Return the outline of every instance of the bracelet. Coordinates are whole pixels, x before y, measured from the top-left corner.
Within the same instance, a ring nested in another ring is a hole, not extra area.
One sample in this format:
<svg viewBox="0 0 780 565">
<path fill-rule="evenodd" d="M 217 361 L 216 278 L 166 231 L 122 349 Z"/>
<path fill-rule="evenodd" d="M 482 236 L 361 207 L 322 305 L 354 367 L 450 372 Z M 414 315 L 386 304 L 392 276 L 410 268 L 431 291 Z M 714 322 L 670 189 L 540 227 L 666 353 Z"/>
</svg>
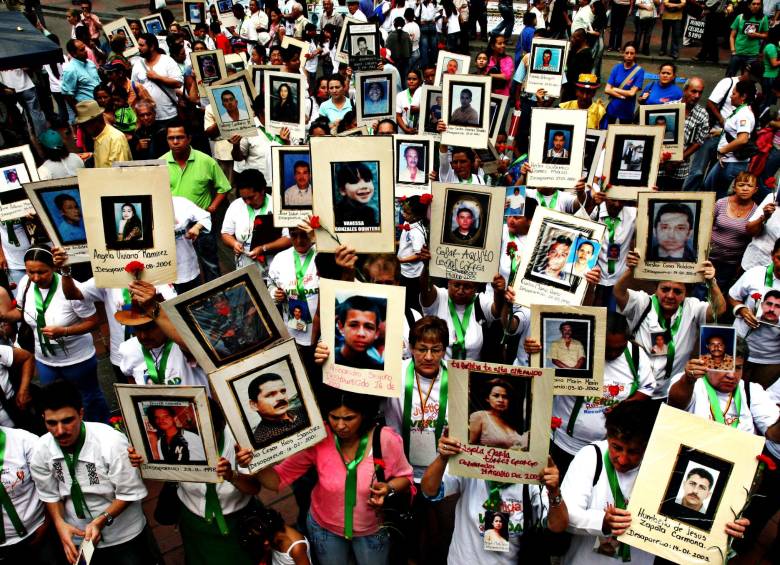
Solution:
<svg viewBox="0 0 780 565">
<path fill-rule="evenodd" d="M 747 306 L 745 304 L 739 304 L 735 306 L 732 311 L 733 315 L 736 319 L 737 316 L 737 312 L 741 309 L 743 308 L 747 308 Z"/>
</svg>

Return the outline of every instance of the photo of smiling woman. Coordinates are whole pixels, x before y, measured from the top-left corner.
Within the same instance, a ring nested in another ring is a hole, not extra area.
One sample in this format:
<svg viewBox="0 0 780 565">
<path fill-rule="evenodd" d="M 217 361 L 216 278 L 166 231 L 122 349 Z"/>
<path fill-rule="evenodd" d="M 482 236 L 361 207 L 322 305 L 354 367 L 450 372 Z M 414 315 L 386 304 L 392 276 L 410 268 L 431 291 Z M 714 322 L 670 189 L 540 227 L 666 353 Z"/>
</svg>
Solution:
<svg viewBox="0 0 780 565">
<path fill-rule="evenodd" d="M 120 217 L 117 222 L 117 242 L 125 242 L 143 239 L 143 227 L 134 203 L 124 203 L 121 207 L 121 212 Z"/>
<path fill-rule="evenodd" d="M 481 408 L 470 412 L 469 419 L 469 444 L 508 449 L 528 450 L 529 436 L 528 432 L 519 433 L 515 415 L 520 413 L 519 406 L 515 406 L 516 402 L 516 391 L 510 383 L 501 378 L 491 378 L 485 381 L 485 374 L 481 373 L 469 372 L 469 383 L 470 407 Z"/>
<path fill-rule="evenodd" d="M 343 232 L 380 231 L 380 204 L 378 185 L 379 169 L 378 160 L 369 162 L 348 162 L 332 163 L 333 192 L 335 228 L 337 232 Z"/>
</svg>

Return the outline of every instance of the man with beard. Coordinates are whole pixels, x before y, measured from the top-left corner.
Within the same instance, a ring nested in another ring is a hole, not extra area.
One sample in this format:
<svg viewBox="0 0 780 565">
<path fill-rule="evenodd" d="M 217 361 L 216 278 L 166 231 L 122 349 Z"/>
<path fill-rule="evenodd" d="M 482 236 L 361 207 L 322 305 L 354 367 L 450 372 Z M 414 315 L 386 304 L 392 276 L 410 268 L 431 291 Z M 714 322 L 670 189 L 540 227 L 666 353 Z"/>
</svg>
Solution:
<svg viewBox="0 0 780 565">
<path fill-rule="evenodd" d="M 159 459 L 171 463 L 186 463 L 205 462 L 206 458 L 202 440 L 197 434 L 190 432 L 179 427 L 175 410 L 173 406 L 163 405 L 152 405 L 146 409 L 147 418 L 155 430 L 158 438 L 156 446 Z"/>
<path fill-rule="evenodd" d="M 290 409 L 287 386 L 281 376 L 275 373 L 266 373 L 255 378 L 248 387 L 249 407 L 257 412 L 262 421 L 255 428 L 253 438 L 255 448 L 262 448 L 308 425 L 308 418 L 303 407 Z"/>
<path fill-rule="evenodd" d="M 712 475 L 707 470 L 700 468 L 693 468 L 688 473 L 683 484 L 683 489 L 681 495 L 674 501 L 684 507 L 697 512 L 704 513 L 703 509 L 705 501 L 709 499 L 711 490 L 714 482 Z"/>
<path fill-rule="evenodd" d="M 156 105 L 156 119 L 163 127 L 176 118 L 178 114 L 176 90 L 183 85 L 183 76 L 177 62 L 160 50 L 157 37 L 152 34 L 144 33 L 138 39 L 139 53 L 141 57 L 133 66 L 131 80 L 144 86 L 153 99 Z"/>
</svg>

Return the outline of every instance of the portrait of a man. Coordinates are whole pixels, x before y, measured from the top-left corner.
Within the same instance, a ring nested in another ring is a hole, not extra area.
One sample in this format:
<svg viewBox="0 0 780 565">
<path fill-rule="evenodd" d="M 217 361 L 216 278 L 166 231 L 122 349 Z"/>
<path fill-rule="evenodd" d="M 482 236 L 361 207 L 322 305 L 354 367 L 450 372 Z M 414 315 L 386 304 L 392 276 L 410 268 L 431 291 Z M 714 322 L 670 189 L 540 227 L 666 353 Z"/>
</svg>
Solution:
<svg viewBox="0 0 780 565">
<path fill-rule="evenodd" d="M 625 141 L 621 157 L 620 168 L 621 171 L 636 172 L 641 171 L 642 161 L 644 154 L 644 141 Z M 622 173 L 625 178 L 633 178 L 633 176 Z"/>
<path fill-rule="evenodd" d="M 668 351 L 668 337 L 665 332 L 658 332 L 651 334 L 651 342 L 650 355 L 657 356 L 663 356 L 667 355 Z"/>
<path fill-rule="evenodd" d="M 579 340 L 573 338 L 573 331 L 574 325 L 570 322 L 564 322 L 559 325 L 560 338 L 552 342 L 547 357 L 549 364 L 544 365 L 565 369 L 585 369 L 587 360 L 585 348 Z"/>
<path fill-rule="evenodd" d="M 480 117 L 478 111 L 472 106 L 473 92 L 472 88 L 465 87 L 460 89 L 459 96 L 460 105 L 453 110 L 450 116 L 449 125 L 478 127 L 480 124 Z M 453 87 L 453 94 L 458 89 Z"/>
<path fill-rule="evenodd" d="M 700 360 L 705 363 L 707 369 L 729 371 L 734 370 L 734 352 L 736 332 L 734 328 L 730 326 L 709 326 L 705 325 L 700 327 Z"/>
<path fill-rule="evenodd" d="M 659 113 L 657 114 L 650 114 L 648 117 L 648 121 L 649 125 L 663 126 L 664 130 L 663 143 L 676 143 L 677 141 L 676 114 Z"/>
<path fill-rule="evenodd" d="M 426 184 L 428 179 L 425 166 L 426 160 L 426 146 L 419 144 L 402 143 L 397 146 L 398 152 L 402 157 L 398 159 L 398 182 L 414 184 Z"/>
<path fill-rule="evenodd" d="M 227 123 L 249 119 L 249 115 L 246 109 L 240 108 L 239 100 L 233 90 L 225 89 L 220 94 L 219 100 L 222 107 L 222 112 L 220 112 L 220 119 L 223 123 Z"/>
<path fill-rule="evenodd" d="M 362 57 L 370 56 L 375 55 L 374 51 L 370 49 L 366 38 L 367 37 L 359 36 L 356 41 L 357 50 L 351 54 Z"/>
<path fill-rule="evenodd" d="M 562 130 L 556 130 L 548 134 L 551 138 L 548 143 L 543 159 L 543 163 L 552 164 L 567 164 L 571 161 L 570 149 L 567 145 L 567 134 Z"/>
<path fill-rule="evenodd" d="M 647 255 L 648 261 L 691 262 L 696 262 L 697 258 L 694 249 L 694 230 L 696 226 L 696 218 L 690 205 L 678 201 L 656 202 L 652 204 L 654 211 L 652 245 Z"/>
<path fill-rule="evenodd" d="M 304 406 L 291 407 L 290 397 L 297 396 L 297 391 L 288 391 L 288 387 L 283 377 L 276 373 L 270 372 L 255 377 L 250 383 L 247 390 L 248 404 L 251 410 L 257 413 L 261 421 L 253 431 L 253 448 L 258 449 L 263 448 L 300 430 L 309 426 L 309 418 Z"/>
<path fill-rule="evenodd" d="M 442 119 L 442 95 L 440 91 L 436 90 L 437 91 L 428 91 L 428 110 L 425 119 L 425 131 L 429 133 L 436 133 L 438 121 Z"/>
<path fill-rule="evenodd" d="M 384 360 L 376 349 L 375 344 L 380 336 L 380 325 L 386 318 L 386 300 L 378 298 L 371 298 L 358 295 L 354 295 L 347 298 L 336 305 L 336 313 L 337 345 L 335 353 L 335 364 L 361 369 L 384 370 Z M 339 335 L 343 341 L 339 344 Z"/>
<path fill-rule="evenodd" d="M 207 54 L 205 55 L 197 56 L 197 63 L 200 69 L 201 79 L 204 84 L 210 84 L 222 78 L 217 60 L 217 56 L 213 54 Z"/>
<path fill-rule="evenodd" d="M 201 437 L 197 434 L 185 429 L 184 422 L 180 421 L 180 412 L 175 406 L 164 404 L 150 404 L 144 410 L 149 423 L 154 430 L 154 434 L 150 434 L 152 452 L 154 456 L 152 460 L 162 461 L 181 464 L 202 463 L 206 461 L 205 451 Z"/>
<path fill-rule="evenodd" d="M 711 491 L 714 485 L 714 479 L 711 472 L 701 467 L 694 467 L 688 471 L 687 475 L 684 480 L 675 502 L 686 508 L 700 513 L 704 513 L 706 504 L 710 497 Z"/>
<path fill-rule="evenodd" d="M 284 192 L 284 207 L 294 207 L 299 206 L 304 207 L 308 207 L 312 206 L 312 195 L 310 163 L 301 159 L 297 159 L 293 165 L 293 174 L 294 184 L 286 188 Z"/>
<path fill-rule="evenodd" d="M 560 56 L 560 50 L 556 48 L 556 53 L 558 56 L 554 58 L 553 48 L 541 48 L 543 49 L 536 48 L 533 67 L 533 71 L 536 71 L 550 73 L 556 73 L 560 71 L 560 66 L 559 62 Z"/>
<path fill-rule="evenodd" d="M 488 195 L 477 194 L 454 190 L 450 190 L 447 194 L 444 212 L 445 216 L 442 237 L 443 243 L 454 245 L 481 248 L 485 245 L 485 239 L 488 225 L 488 220 L 486 212 L 489 208 L 490 203 Z"/>
<path fill-rule="evenodd" d="M 559 234 L 547 243 L 545 251 L 539 255 L 533 269 L 534 273 L 542 277 L 558 282 L 568 282 L 570 277 L 565 268 L 570 252 L 573 243 L 572 238 L 567 235 Z"/>
</svg>

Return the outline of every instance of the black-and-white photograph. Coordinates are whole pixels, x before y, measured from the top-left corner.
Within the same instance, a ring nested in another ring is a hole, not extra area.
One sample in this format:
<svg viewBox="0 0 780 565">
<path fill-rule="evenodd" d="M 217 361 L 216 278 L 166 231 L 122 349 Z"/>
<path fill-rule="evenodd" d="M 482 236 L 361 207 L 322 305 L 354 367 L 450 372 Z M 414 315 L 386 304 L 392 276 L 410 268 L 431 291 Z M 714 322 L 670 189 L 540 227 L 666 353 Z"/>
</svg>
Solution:
<svg viewBox="0 0 780 565">
<path fill-rule="evenodd" d="M 360 57 L 372 56 L 377 54 L 377 49 L 374 34 L 351 34 L 349 38 L 351 51 L 350 50 L 351 57 L 355 56 Z"/>
<path fill-rule="evenodd" d="M 621 180 L 636 180 L 640 178 L 645 148 L 645 140 L 625 140 L 622 147 L 621 156 L 617 178 Z"/>
<path fill-rule="evenodd" d="M 629 186 L 644 187 L 649 184 L 652 157 L 659 148 L 654 148 L 656 138 L 649 136 L 638 136 L 616 135 L 612 149 L 613 153 L 610 164 L 609 178 L 612 184 Z"/>
<path fill-rule="evenodd" d="M 599 157 L 603 148 L 605 133 L 598 130 L 587 130 L 585 141 L 582 177 L 586 179 L 586 184 L 592 183 L 595 175 Z"/>
<path fill-rule="evenodd" d="M 650 198 L 649 203 L 649 225 L 652 226 L 651 235 L 646 243 L 646 250 L 645 255 L 648 261 L 680 262 L 697 263 L 699 259 L 697 251 L 698 247 L 698 229 L 701 216 L 701 202 L 697 200 L 669 200 Z"/>
<path fill-rule="evenodd" d="M 107 249 L 147 249 L 154 246 L 153 225 L 152 196 L 119 197 L 115 196 L 101 197 L 101 208 L 103 215 L 103 223 L 106 245 Z"/>
<path fill-rule="evenodd" d="M 541 314 L 541 323 L 542 367 L 556 369 L 556 376 L 587 378 L 592 378 L 594 342 L 593 335 L 595 318 L 591 316 L 564 317 L 547 314 Z"/>
<path fill-rule="evenodd" d="M 450 82 L 449 95 L 451 102 L 450 114 L 448 121 L 449 125 L 482 128 L 484 127 L 484 121 L 486 117 L 482 115 L 482 102 L 486 93 L 484 89 L 481 85 L 467 83 L 463 84 L 453 81 Z"/>
<path fill-rule="evenodd" d="M 545 130 L 545 145 L 543 157 L 543 163 L 552 164 L 568 165 L 571 161 L 572 141 L 574 126 L 567 124 L 557 124 L 547 123 Z"/>
<path fill-rule="evenodd" d="M 492 373 L 485 373 L 478 371 L 469 371 L 468 376 L 468 444 L 524 451 L 528 451 L 530 439 L 532 397 L 531 396 L 531 383 L 520 379 L 506 380 Z"/>
<path fill-rule="evenodd" d="M 483 193 L 475 193 L 452 189 L 447 191 L 446 201 L 444 211 L 442 238 L 441 243 L 467 247 L 481 248 L 485 247 L 485 238 L 488 230 L 491 196 Z"/>
</svg>

